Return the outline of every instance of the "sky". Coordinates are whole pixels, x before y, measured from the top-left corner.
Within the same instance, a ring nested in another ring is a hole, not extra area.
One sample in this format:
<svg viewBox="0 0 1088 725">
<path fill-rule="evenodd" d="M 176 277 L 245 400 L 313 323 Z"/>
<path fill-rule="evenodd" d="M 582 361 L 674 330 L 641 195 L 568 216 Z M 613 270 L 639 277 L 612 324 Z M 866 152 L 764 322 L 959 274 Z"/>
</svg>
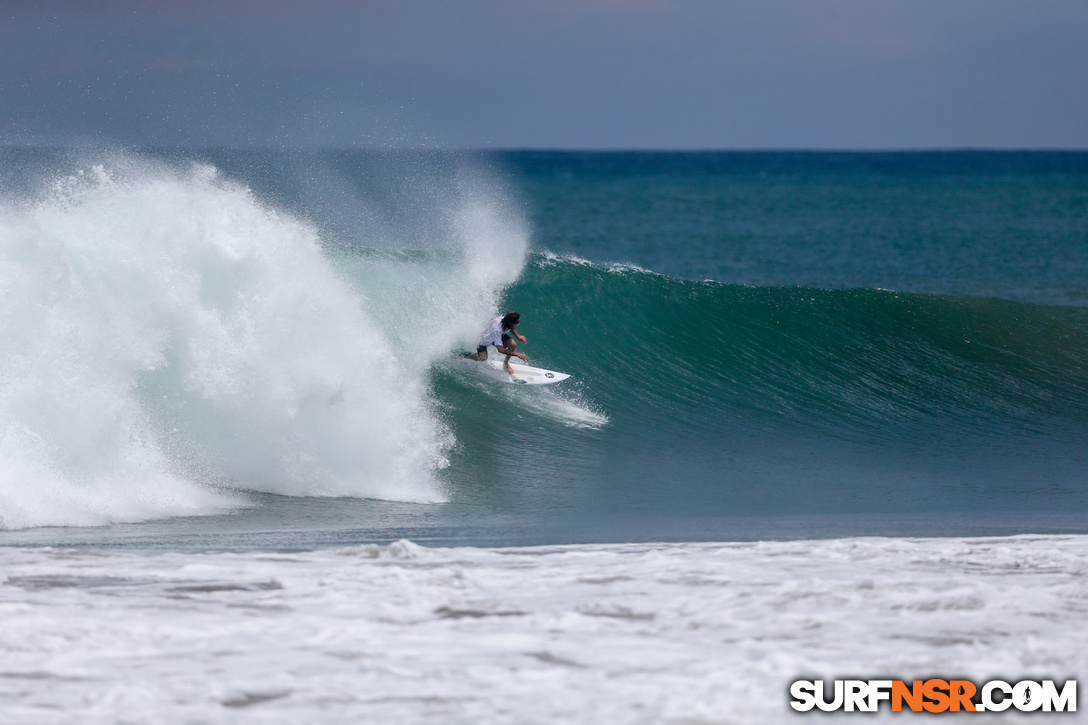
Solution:
<svg viewBox="0 0 1088 725">
<path fill-rule="evenodd" d="M 478 149 L 832 149 L 855 150 L 966 148 L 1088 149 L 1088 2 L 1081 0 L 187 0 L 0 0 L 0 145 L 55 144 L 116 144 L 128 146 L 319 148 L 430 147 Z"/>
</svg>

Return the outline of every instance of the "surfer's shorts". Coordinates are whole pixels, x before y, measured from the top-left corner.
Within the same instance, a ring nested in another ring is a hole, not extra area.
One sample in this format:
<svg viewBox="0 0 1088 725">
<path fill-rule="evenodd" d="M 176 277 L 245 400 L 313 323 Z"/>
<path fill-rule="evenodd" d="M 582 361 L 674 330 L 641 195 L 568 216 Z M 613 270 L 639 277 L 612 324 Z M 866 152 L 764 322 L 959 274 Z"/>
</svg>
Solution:
<svg viewBox="0 0 1088 725">
<path fill-rule="evenodd" d="M 502 346 L 505 348 L 509 347 L 509 343 L 512 339 L 510 335 L 503 334 L 501 338 Z M 487 349 L 488 345 L 482 344 L 477 346 L 477 353 L 484 353 Z"/>
</svg>

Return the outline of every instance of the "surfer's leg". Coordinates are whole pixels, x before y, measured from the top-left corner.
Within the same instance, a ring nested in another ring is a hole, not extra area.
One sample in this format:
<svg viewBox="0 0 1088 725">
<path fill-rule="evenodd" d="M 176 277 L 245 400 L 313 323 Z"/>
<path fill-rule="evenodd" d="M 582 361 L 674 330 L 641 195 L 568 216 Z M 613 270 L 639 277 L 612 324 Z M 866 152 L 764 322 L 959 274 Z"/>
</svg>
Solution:
<svg viewBox="0 0 1088 725">
<path fill-rule="evenodd" d="M 488 356 L 487 350 L 487 346 L 482 345 L 477 347 L 477 352 L 473 354 L 465 355 L 466 358 L 471 359 L 477 361 L 485 361 Z"/>
<path fill-rule="evenodd" d="M 501 354 L 506 354 L 503 366 L 507 373 L 514 375 L 513 371 L 509 364 L 511 357 L 517 357 L 526 363 L 529 360 L 525 354 L 516 351 L 517 343 L 510 338 L 504 347 L 496 346 L 496 350 Z"/>
<path fill-rule="evenodd" d="M 514 339 L 508 336 L 504 335 L 502 339 L 504 344 L 503 346 L 496 346 L 496 350 L 501 354 L 506 355 L 503 365 L 506 372 L 513 375 L 513 371 L 509 364 L 511 357 L 516 356 L 525 360 L 524 354 L 515 352 L 517 344 Z"/>
<path fill-rule="evenodd" d="M 516 351 L 517 343 L 513 338 L 504 337 L 505 346 L 496 346 L 496 350 L 501 354 L 507 355 L 507 364 L 511 356 L 516 357 L 527 362 L 527 355 Z"/>
</svg>

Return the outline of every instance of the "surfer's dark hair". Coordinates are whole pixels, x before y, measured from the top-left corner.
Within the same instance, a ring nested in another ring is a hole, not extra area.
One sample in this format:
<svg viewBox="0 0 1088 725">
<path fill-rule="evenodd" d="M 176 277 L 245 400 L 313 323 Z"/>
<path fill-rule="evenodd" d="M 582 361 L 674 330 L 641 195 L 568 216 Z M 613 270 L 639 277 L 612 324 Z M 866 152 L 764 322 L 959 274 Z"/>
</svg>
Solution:
<svg viewBox="0 0 1088 725">
<path fill-rule="evenodd" d="M 516 311 L 509 311 L 503 318 L 501 324 L 504 329 L 511 329 L 520 323 L 520 314 Z"/>
</svg>

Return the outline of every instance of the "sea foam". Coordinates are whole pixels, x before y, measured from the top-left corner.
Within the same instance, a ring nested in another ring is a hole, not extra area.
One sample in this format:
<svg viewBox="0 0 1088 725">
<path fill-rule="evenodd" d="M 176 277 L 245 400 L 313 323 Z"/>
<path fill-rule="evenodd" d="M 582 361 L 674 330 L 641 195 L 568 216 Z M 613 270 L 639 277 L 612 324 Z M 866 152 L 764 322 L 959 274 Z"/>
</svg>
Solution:
<svg viewBox="0 0 1088 725">
<path fill-rule="evenodd" d="M 791 709 L 789 686 L 794 680 L 967 678 L 973 681 L 1072 680 L 1088 666 L 1088 631 L 1083 625 L 1083 603 L 1088 595 L 1088 536 L 1047 536 L 958 539 L 848 539 L 782 542 L 588 545 L 505 549 L 425 547 L 406 541 L 322 551 L 202 553 L 0 547 L 3 671 L 0 675 L 0 703 L 7 723 L 132 722 L 186 723 L 351 722 L 472 723 L 681 723 L 918 722 L 882 703 L 878 713 L 841 712 L 813 718 Z M 1013 711 L 980 722 L 1046 722 L 1049 716 Z M 1054 722 L 1083 722 L 1074 715 L 1054 717 Z"/>
<path fill-rule="evenodd" d="M 115 158 L 60 177 L 32 202 L 10 202 L 0 209 L 0 324 L 5 342 L 0 354 L 0 528 L 95 524 L 218 511 L 240 504 L 239 489 L 294 495 L 350 496 L 423 502 L 442 501 L 446 495 L 434 474 L 444 466 L 452 437 L 433 409 L 426 382 L 425 367 L 462 338 L 471 337 L 493 304 L 496 292 L 519 273 L 527 243 L 522 229 L 495 216 L 498 202 L 461 196 L 457 237 L 449 240 L 441 275 L 432 273 L 422 306 L 405 309 L 421 293 L 407 265 L 368 278 L 359 269 L 350 280 L 329 256 L 314 225 L 264 204 L 251 191 L 204 164 L 173 168 L 133 158 Z M 405 347 L 402 322 L 421 309 L 432 313 L 427 323 L 445 334 L 424 346 Z M 508 252 L 500 258 L 487 247 L 502 244 Z"/>
</svg>

